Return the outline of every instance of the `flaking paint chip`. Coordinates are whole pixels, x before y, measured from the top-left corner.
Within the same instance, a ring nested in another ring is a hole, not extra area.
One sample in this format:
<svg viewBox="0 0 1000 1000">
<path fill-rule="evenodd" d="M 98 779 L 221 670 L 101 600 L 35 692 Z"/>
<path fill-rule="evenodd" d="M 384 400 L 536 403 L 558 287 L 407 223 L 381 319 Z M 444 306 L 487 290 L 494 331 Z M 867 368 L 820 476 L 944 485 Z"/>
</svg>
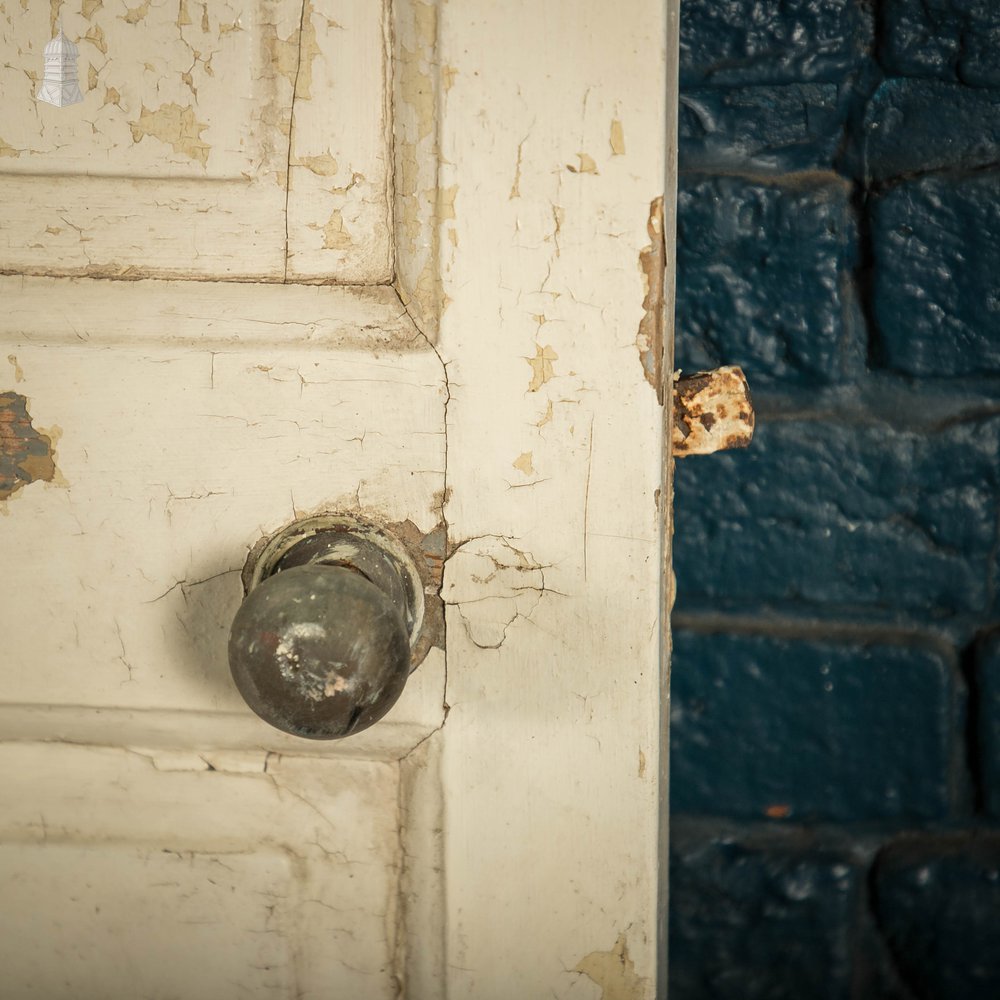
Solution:
<svg viewBox="0 0 1000 1000">
<path fill-rule="evenodd" d="M 192 106 L 181 106 L 174 103 L 167 103 L 154 110 L 142 106 L 139 119 L 130 123 L 133 140 L 136 144 L 148 135 L 170 145 L 174 152 L 184 155 L 206 166 L 211 146 L 200 137 L 209 125 L 196 122 Z"/>
<path fill-rule="evenodd" d="M 571 173 L 590 174 L 599 174 L 596 163 L 592 156 L 584 152 L 576 154 L 579 161 L 579 166 L 567 164 L 567 168 Z"/>
<path fill-rule="evenodd" d="M 0 500 L 5 500 L 22 488 L 35 481 L 51 482 L 57 478 L 52 437 L 34 427 L 28 410 L 26 397 L 17 392 L 0 392 Z"/>
<path fill-rule="evenodd" d="M 84 35 L 84 40 L 90 43 L 103 54 L 107 55 L 108 50 L 104 32 L 100 25 L 95 25 Z"/>
<path fill-rule="evenodd" d="M 310 228 L 321 228 L 324 240 L 323 248 L 329 250 L 343 250 L 352 246 L 351 235 L 345 226 L 341 210 L 334 208 L 326 225 L 322 227 L 311 225 Z"/>
<path fill-rule="evenodd" d="M 338 171 L 338 164 L 336 159 L 328 153 L 310 156 L 300 156 L 293 159 L 291 165 L 304 167 L 316 175 L 327 177 L 335 176 Z"/>
<path fill-rule="evenodd" d="M 535 470 L 533 466 L 533 453 L 529 451 L 521 454 L 512 464 L 513 468 L 521 472 L 526 476 L 531 476 L 535 474 Z"/>
<path fill-rule="evenodd" d="M 593 951 L 583 958 L 577 965 L 574 971 L 584 974 L 602 989 L 601 1000 L 643 1000 L 647 995 L 648 978 L 636 975 L 634 962 L 630 958 L 625 934 L 619 934 L 614 947 L 609 951 Z"/>
<path fill-rule="evenodd" d="M 144 0 L 137 8 L 126 8 L 126 14 L 119 18 L 127 23 L 134 25 L 145 19 L 149 12 L 151 4 L 151 0 Z"/>
<path fill-rule="evenodd" d="M 622 123 L 619 119 L 615 119 L 611 123 L 609 141 L 613 157 L 623 155 L 626 153 L 624 132 Z"/>
<path fill-rule="evenodd" d="M 528 388 L 528 392 L 536 392 L 545 384 L 554 377 L 553 361 L 558 360 L 558 356 L 554 349 L 549 345 L 544 346 L 536 344 L 536 353 L 534 357 L 525 359 L 532 369 L 532 377 Z"/>
</svg>

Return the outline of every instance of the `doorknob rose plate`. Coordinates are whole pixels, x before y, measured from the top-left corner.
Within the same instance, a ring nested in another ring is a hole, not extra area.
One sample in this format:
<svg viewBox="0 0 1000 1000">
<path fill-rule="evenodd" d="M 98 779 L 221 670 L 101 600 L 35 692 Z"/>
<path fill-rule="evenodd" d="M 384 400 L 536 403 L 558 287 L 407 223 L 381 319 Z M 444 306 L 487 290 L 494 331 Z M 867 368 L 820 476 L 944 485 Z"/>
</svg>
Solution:
<svg viewBox="0 0 1000 1000">
<path fill-rule="evenodd" d="M 249 594 L 267 578 L 292 566 L 313 563 L 329 566 L 344 566 L 358 571 L 384 589 L 391 589 L 395 600 L 399 601 L 412 649 L 417 644 L 424 618 L 424 585 L 414 562 L 404 545 L 387 529 L 356 515 L 331 513 L 302 518 L 290 523 L 254 547 L 244 567 L 242 579 L 245 594 Z"/>
<path fill-rule="evenodd" d="M 349 515 L 323 515 L 297 521 L 278 532 L 253 552 L 244 571 L 245 599 L 234 619 L 229 641 L 229 662 L 234 681 L 252 710 L 272 726 L 294 735 L 316 739 L 336 739 L 364 730 L 386 714 L 401 694 L 411 667 L 411 652 L 418 639 L 423 616 L 423 592 L 419 574 L 402 545 L 392 535 L 373 524 Z"/>
</svg>

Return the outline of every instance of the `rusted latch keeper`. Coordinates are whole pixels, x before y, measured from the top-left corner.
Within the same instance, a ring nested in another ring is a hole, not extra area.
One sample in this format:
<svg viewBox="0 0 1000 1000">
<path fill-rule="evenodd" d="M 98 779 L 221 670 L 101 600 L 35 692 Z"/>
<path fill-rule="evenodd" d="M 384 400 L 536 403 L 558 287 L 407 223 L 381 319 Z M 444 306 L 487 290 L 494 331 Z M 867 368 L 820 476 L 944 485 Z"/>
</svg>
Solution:
<svg viewBox="0 0 1000 1000">
<path fill-rule="evenodd" d="M 700 372 L 687 376 L 675 375 L 672 443 L 674 456 L 681 457 L 696 454 L 707 454 L 726 449 L 747 447 L 752 440 L 755 418 L 749 387 L 742 369 L 736 366 L 727 366 L 706 372 Z"/>
</svg>

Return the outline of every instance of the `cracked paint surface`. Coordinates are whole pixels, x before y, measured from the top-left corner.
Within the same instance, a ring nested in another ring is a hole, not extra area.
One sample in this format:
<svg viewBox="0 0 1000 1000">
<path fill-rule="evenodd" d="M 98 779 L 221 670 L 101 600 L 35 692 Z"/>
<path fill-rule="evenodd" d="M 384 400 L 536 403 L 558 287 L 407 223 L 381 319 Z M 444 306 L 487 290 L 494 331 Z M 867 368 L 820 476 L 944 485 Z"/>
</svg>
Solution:
<svg viewBox="0 0 1000 1000">
<path fill-rule="evenodd" d="M 142 361 L 142 380 L 155 426 L 169 428 L 171 443 L 186 456 L 213 450 L 214 463 L 166 469 L 139 449 L 122 456 L 116 472 L 122 483 L 122 494 L 140 498 L 128 506 L 135 518 L 112 526 L 129 537 L 128 548 L 139 553 L 115 567 L 127 584 L 129 600 L 138 607 L 135 622 L 127 609 L 116 618 L 116 629 L 103 629 L 82 615 L 57 637 L 65 647 L 86 650 L 86 663 L 101 674 L 102 696 L 128 706 L 154 700 L 187 708 L 208 705 L 230 716 L 238 716 L 211 668 L 238 594 L 233 556 L 247 540 L 246 524 L 276 526 L 297 512 L 332 504 L 377 510 L 387 518 L 411 515 L 420 522 L 419 533 L 437 533 L 436 556 L 439 566 L 448 558 L 447 613 L 458 643 L 465 643 L 468 661 L 452 660 L 449 690 L 457 692 L 451 727 L 467 726 L 477 713 L 503 704 L 505 713 L 518 703 L 510 692 L 536 691 L 528 708 L 556 705 L 568 723 L 553 758 L 568 750 L 568 759 L 585 762 L 591 773 L 614 783 L 611 763 L 618 760 L 634 785 L 635 737 L 629 733 L 627 755 L 619 753 L 614 724 L 620 716 L 642 720 L 627 704 L 632 678 L 611 677 L 606 664 L 639 664 L 646 670 L 651 658 L 636 649 L 653 626 L 647 615 L 649 600 L 636 599 L 625 612 L 631 646 L 616 642 L 611 628 L 598 649 L 580 625 L 593 623 L 595 638 L 606 617 L 605 592 L 614 608 L 615 590 L 642 561 L 652 527 L 632 516 L 629 506 L 607 499 L 618 484 L 616 471 L 633 464 L 633 450 L 648 451 L 649 434 L 628 442 L 607 421 L 611 414 L 630 416 L 632 385 L 648 404 L 650 396 L 635 366 L 631 342 L 641 295 L 634 254 L 644 242 L 640 226 L 651 187 L 639 151 L 653 132 L 647 119 L 626 106 L 631 159 L 615 162 L 614 140 L 609 157 L 609 118 L 622 112 L 615 96 L 598 90 L 592 103 L 593 127 L 563 131 L 564 95 L 559 95 L 528 65 L 514 67 L 527 82 L 522 99 L 537 95 L 540 120 L 531 140 L 523 142 L 525 123 L 490 122 L 486 109 L 479 149 L 463 134 L 456 149 L 464 155 L 442 166 L 439 178 L 436 121 L 445 98 L 456 101 L 449 109 L 453 121 L 476 114 L 468 101 L 482 81 L 477 72 L 490 63 L 488 45 L 470 53 L 457 29 L 467 18 L 452 5 L 443 45 L 451 66 L 438 70 L 436 11 L 430 3 L 398 3 L 400 23 L 387 26 L 386 40 L 411 57 L 410 104 L 400 113 L 412 126 L 394 152 L 411 164 L 404 184 L 396 189 L 398 212 L 385 207 L 379 221 L 413 241 L 399 239 L 398 270 L 404 297 L 419 334 L 405 322 L 409 345 L 379 341 L 375 351 L 341 349 L 341 338 L 363 340 L 372 316 L 337 299 L 331 308 L 304 315 L 300 309 L 285 309 L 285 315 L 226 313 L 208 333 L 195 327 L 209 310 L 208 297 L 227 294 L 219 288 L 207 289 L 200 304 L 174 281 L 156 291 L 157 303 L 181 298 L 186 303 L 181 320 L 157 327 L 138 312 L 137 322 L 150 334 L 140 350 L 151 357 Z M 187 0 L 166 4 L 179 41 L 182 35 L 194 50 L 176 67 L 174 54 L 161 59 L 151 52 L 149 67 L 136 73 L 150 87 L 166 62 L 171 62 L 170 91 L 148 100 L 153 107 L 168 102 L 194 109 L 196 122 L 210 124 L 201 137 L 212 146 L 206 167 L 148 135 L 128 152 L 132 156 L 165 157 L 188 178 L 200 169 L 235 170 L 248 181 L 231 209 L 233 221 L 242 215 L 252 223 L 245 231 L 257 239 L 255 209 L 245 194 L 264 172 L 277 203 L 317 210 L 301 215 L 286 233 L 288 270 L 270 270 L 269 275 L 293 280 L 337 280 L 332 264 L 318 264 L 319 276 L 311 279 L 303 260 L 335 259 L 339 248 L 326 248 L 323 230 L 336 211 L 351 234 L 365 232 L 359 212 L 377 210 L 378 175 L 309 122 L 305 108 L 321 104 L 327 60 L 318 56 L 308 64 L 310 99 L 296 89 L 294 120 L 280 116 L 292 102 L 272 99 L 272 89 L 291 91 L 308 41 L 295 26 L 305 5 L 290 5 L 274 34 L 283 41 L 296 38 L 296 73 L 288 74 L 276 68 L 256 81 L 261 95 L 258 105 L 274 117 L 257 123 L 275 144 L 265 171 L 264 156 L 240 162 L 233 149 L 212 131 L 223 124 L 203 112 L 224 76 L 224 55 L 260 41 L 251 18 L 232 10 L 215 17 L 223 5 L 213 5 L 210 25 L 206 5 Z M 611 852 L 600 858 L 604 844 L 588 843 L 580 870 L 592 878 L 608 930 L 628 926 L 636 890 L 625 879 L 629 866 Z M 559 767 L 538 766 L 538 781 L 508 798 L 505 777 L 487 763 L 483 771 L 494 776 L 505 802 L 524 803 L 523 815 L 537 815 L 546 828 L 557 828 L 559 814 L 578 811 Z M 580 935 L 576 911 L 564 905 L 561 888 L 577 875 L 567 859 L 552 857 L 560 878 L 545 885 L 546 870 L 536 890 L 542 909 L 549 903 L 569 915 L 564 932 L 572 943 L 558 949 L 569 967 L 585 945 L 606 944 L 615 936 Z M 47 236 L 80 245 L 79 252 L 101 260 L 93 242 L 102 227 L 115 230 L 114 205 L 103 207 L 87 222 L 71 213 L 43 220 Z M 88 54 L 99 74 L 92 105 L 97 105 L 113 87 L 119 99 L 101 106 L 100 115 L 128 124 L 141 113 L 135 98 L 146 90 L 125 86 L 92 45 Z M 486 325 L 501 325 L 505 336 L 489 336 L 490 330 L 449 330 L 440 356 L 434 348 L 437 316 L 447 304 L 446 290 L 457 298 L 454 324 L 477 308 L 469 277 L 489 307 Z M 579 991 L 596 994 L 599 977 L 613 975 L 615 959 L 626 971 L 632 959 L 623 941 L 621 952 L 602 967 L 592 955 L 582 960 L 576 977 L 556 968 L 552 974 Z M 163 185 L 157 194 L 164 211 L 177 214 L 179 230 L 193 218 L 199 225 L 220 214 L 214 203 L 231 185 L 211 185 L 205 219 L 188 213 L 175 187 Z M 510 209 L 519 212 L 516 233 L 494 229 L 496 245 L 481 243 L 479 219 L 508 206 L 507 193 L 517 191 Z M 523 684 L 509 683 L 527 649 L 564 671 L 558 682 L 534 675 Z M 191 766 L 200 791 L 237 770 L 236 764 L 213 753 Z M 265 231 L 256 245 L 234 239 L 221 256 L 222 266 L 237 266 L 274 240 L 274 230 Z M 463 525 L 458 546 L 451 553 L 445 547 L 444 526 L 431 530 L 444 511 L 449 489 L 450 461 L 458 500 L 448 506 L 448 517 Z M 259 786 L 284 763 L 274 756 L 261 763 L 250 754 L 240 777 L 243 788 Z M 152 5 L 143 23 L 131 26 L 117 16 L 104 39 L 113 63 L 122 51 L 114 30 L 140 32 L 158 17 L 158 5 Z M 169 558 L 158 552 L 161 565 L 132 540 L 151 526 L 171 539 Z M 327 26 L 319 1 L 310 4 L 310 21 L 320 47 L 351 26 L 349 18 L 340 18 L 347 28 Z M 481 418 L 512 432 L 471 449 L 464 430 Z M 117 402 L 111 399 L 87 414 L 89 441 L 100 440 L 100 426 L 121 426 L 112 411 Z M 470 774 L 470 793 L 486 784 L 475 771 L 481 748 L 471 739 L 466 746 L 470 766 L 450 775 L 452 783 Z M 507 488 L 537 464 L 551 480 L 524 493 Z M 343 781 L 309 793 L 299 791 L 318 809 L 335 797 L 340 808 Z M 578 699 L 594 701 L 606 688 L 610 700 L 604 726 L 599 703 L 589 719 L 576 717 Z M 579 537 L 582 529 L 586 559 L 588 517 L 591 525 L 591 570 L 589 583 L 579 581 Z M 510 946 L 515 935 L 499 931 L 492 953 L 505 963 L 526 952 Z M 320 836 L 323 847 L 337 852 L 337 866 L 360 861 L 331 837 Z M 588 288 L 588 266 L 608 264 L 607 287 Z M 259 483 L 265 479 L 289 485 L 279 500 L 260 496 Z M 399 931 L 393 902 L 377 903 L 389 935 Z M 460 237 L 466 261 L 499 259 L 495 274 L 450 254 Z M 240 295 L 257 306 L 268 300 L 268 290 L 243 285 Z M 608 328 L 623 310 L 632 317 L 623 336 L 611 337 Z M 575 177 L 563 167 L 579 150 L 589 150 L 594 170 L 580 156 Z M 299 799 L 286 789 L 274 793 L 301 820 Z M 650 967 L 640 954 L 646 935 L 633 928 L 633 953 L 643 969 Z M 173 773 L 163 752 L 150 767 L 160 777 Z M 203 48 L 196 38 L 198 23 L 216 37 Z M 202 238 L 191 260 L 209 254 L 213 239 Z M 461 808 L 467 790 L 453 783 L 454 808 Z M 83 531 L 104 530 L 79 509 Z M 603 587 L 602 572 L 609 564 L 615 568 L 613 587 Z M 450 457 L 446 437 L 452 390 L 454 399 Z M 532 317 L 547 313 L 549 326 L 540 334 Z M 388 849 L 391 864 L 403 864 L 396 841 Z M 515 112 L 514 86 L 498 88 Z M 138 352 L 115 352 L 127 376 L 125 354 L 132 364 Z M 4 166 L 31 159 L 28 152 L 2 160 Z M 469 965 L 483 968 L 473 939 Z M 492 387 L 502 391 L 503 407 L 488 399 Z M 560 102 L 560 117 L 551 116 L 545 100 Z M 314 834 L 313 826 L 303 825 L 297 835 L 307 840 Z M 608 554 L 627 548 L 631 564 Z M 607 456 L 622 442 L 622 463 Z M 177 385 L 186 386 L 184 405 L 177 405 Z M 138 0 L 116 5 L 115 14 L 135 7 Z M 31 148 L 5 132 L 13 148 Z M 490 165 L 497 165 L 502 183 L 496 186 Z M 574 592 L 571 599 L 552 590 L 552 585 Z M 629 387 L 619 398 L 610 398 L 613 388 Z M 451 181 L 474 178 L 459 191 Z M 623 805 L 631 817 L 636 811 L 630 797 Z M 283 909 L 279 902 L 271 920 L 280 922 Z M 403 308 L 393 299 L 394 316 L 404 317 Z M 397 88 L 408 76 L 402 72 L 391 81 Z M 327 364 L 325 354 L 338 353 L 336 365 Z M 498 484 L 498 500 L 483 484 Z M 122 386 L 140 382 L 140 378 L 122 377 Z M 82 439 L 80 427 L 73 423 L 74 441 Z M 30 352 L 24 356 L 30 372 L 35 366 Z M 148 388 L 147 381 L 163 387 L 162 394 Z M 371 996 L 363 988 L 344 995 Z M 646 486 L 640 475 L 634 475 L 640 492 Z M 74 580 L 72 601 L 83 586 Z M 299 861 L 311 846 L 293 852 Z M 635 87 L 636 92 L 649 95 L 653 88 Z M 620 253 L 612 253 L 608 229 Z M 582 681 L 567 694 L 570 679 Z M 335 908 L 344 900 L 323 898 Z M 523 995 L 541 995 L 543 990 L 528 989 Z M 315 242 L 307 244 L 300 239 L 303 231 Z M 80 323 L 82 339 L 93 326 L 86 326 Z M 593 445 L 596 415 L 599 445 Z M 425 669 L 410 679 L 419 685 Z M 656 761 L 650 757 L 650 774 L 656 774 Z M 471 884 L 469 879 L 455 878 L 456 885 Z M 479 538 L 481 530 L 499 533 Z M 394 984 L 399 993 L 410 983 Z M 433 663 L 444 660 L 435 649 Z M 179 535 L 188 545 L 173 544 Z M 97 9 L 95 22 L 107 12 Z M 385 408 L 372 402 L 389 400 Z M 442 396 L 446 415 L 442 427 Z M 648 82 L 637 72 L 637 83 Z"/>
<path fill-rule="evenodd" d="M 510 540 L 500 536 L 489 535 L 468 540 L 457 547 L 446 563 L 442 597 L 446 606 L 455 609 L 469 640 L 480 649 L 498 650 L 507 640 L 510 631 L 518 622 L 530 620 L 544 598 L 558 593 L 546 585 L 545 572 L 549 567 L 538 564 L 530 553 L 519 548 Z"/>
<path fill-rule="evenodd" d="M 436 3 L 414 0 L 394 5 L 394 106 L 395 202 L 394 224 L 397 255 L 397 278 L 400 295 L 419 328 L 434 339 L 439 318 L 450 303 L 441 278 L 457 242 L 457 234 L 451 236 L 455 191 L 441 192 L 438 178 L 440 71 L 438 55 L 438 11 Z"/>
<path fill-rule="evenodd" d="M 51 436 L 35 428 L 28 410 L 26 396 L 13 392 L 1 392 L 0 397 L 0 501 L 5 500 L 30 483 L 38 481 L 52 482 L 56 477 L 53 443 Z M 14 358 L 15 376 L 21 371 Z"/>
<path fill-rule="evenodd" d="M 390 7 L 361 0 L 305 0 L 294 53 L 281 57 L 294 87 L 294 102 L 289 137 L 287 167 L 286 280 L 327 281 L 334 275 L 340 281 L 389 283 L 392 279 L 391 176 L 391 123 L 387 100 L 390 77 L 388 38 Z"/>
<path fill-rule="evenodd" d="M 363 292 L 315 287 L 192 282 L 111 282 L 0 278 L 6 318 L 0 320 L 6 388 L 25 393 L 33 428 L 58 447 L 53 469 L 29 465 L 16 484 L 64 475 L 74 488 L 61 494 L 29 485 L 24 497 L 62 517 L 74 573 L 64 573 L 57 562 L 35 560 L 31 586 L 0 588 L 6 621 L 32 620 L 29 597 L 44 589 L 68 607 L 40 640 L 27 630 L 7 630 L 10 655 L 24 658 L 33 644 L 44 667 L 7 684 L 10 701 L 153 707 L 238 713 L 243 704 L 225 669 L 228 633 L 242 596 L 239 578 L 248 545 L 302 513 L 353 509 L 384 525 L 406 545 L 423 578 L 424 626 L 411 660 L 421 666 L 407 684 L 416 703 L 404 726 L 372 737 L 405 746 L 441 722 L 444 616 L 439 591 L 446 548 L 441 513 L 445 462 L 443 406 L 447 395 L 440 359 L 420 342 L 390 288 Z M 25 563 L 51 533 L 51 521 L 16 517 L 25 504 L 18 495 L 0 524 L 0 548 L 9 560 Z M 86 502 L 87 492 L 113 481 L 115 497 L 132 498 L 111 519 L 104 501 Z M 63 447 L 40 417 L 56 411 L 72 430 L 73 448 Z M 88 545 L 113 553 L 107 579 L 82 553 Z M 4 424 L 5 466 L 11 466 L 12 439 L 22 441 L 29 427 Z M 80 401 L 79 384 L 114 384 L 115 391 Z M 102 592 L 105 614 L 88 613 L 87 600 L 96 589 Z M 66 676 L 60 648 L 69 649 L 80 669 Z M 44 459 L 45 440 L 21 449 Z M 186 456 L 182 463 L 163 463 L 164 450 Z M 39 287 L 37 305 L 25 302 L 26 288 Z M 150 537 L 171 540 L 167 548 L 142 542 Z M 261 475 L 273 484 L 262 492 Z"/>
<path fill-rule="evenodd" d="M 9 174 L 8 242 L 0 248 L 0 272 L 130 278 L 178 277 L 386 284 L 394 278 L 390 102 L 393 5 L 357 0 L 259 0 L 246 9 L 226 0 L 213 5 L 193 0 L 113 4 L 89 0 L 73 5 L 54 0 L 52 5 L 27 5 L 21 18 L 0 18 L 0 87 L 12 107 L 0 130 L 0 173 Z M 79 114 L 56 114 L 37 104 L 40 39 L 50 38 L 49 15 L 61 18 L 66 34 L 80 46 L 80 77 L 86 96 Z M 436 167 L 432 100 L 419 134 L 426 136 L 413 158 L 417 191 L 432 191 Z M 434 270 L 423 259 L 413 286 L 421 297 L 444 301 Z M 426 13 L 418 15 L 415 42 L 433 36 Z M 440 201 L 444 217 L 452 210 L 447 191 Z M 424 52 L 421 72 L 433 77 Z M 423 238 L 412 245 L 422 253 Z"/>
<path fill-rule="evenodd" d="M 0 953 L 8 993 L 63 994 L 66 980 L 88 984 L 88 992 L 100 996 L 230 996 L 234 990 L 262 997 L 333 995 L 388 1000 L 397 995 L 395 971 L 399 935 L 400 777 L 396 762 L 322 760 L 266 751 L 172 751 L 145 747 L 7 743 L 0 747 L 0 793 L 10 805 L 0 822 L 0 891 L 18 919 L 6 922 Z M 82 795 L 88 804 L 82 815 L 78 804 Z"/>
<path fill-rule="evenodd" d="M 15 149 L 31 150 L 32 163 L 18 167 L 18 173 L 132 177 L 205 177 L 205 148 L 212 149 L 210 177 L 238 179 L 274 168 L 268 154 L 269 133 L 288 121 L 290 83 L 269 83 L 262 37 L 271 25 L 289 23 L 291 32 L 297 28 L 303 0 L 275 0 L 247 19 L 252 30 L 223 31 L 240 20 L 241 9 L 227 2 L 210 5 L 178 0 L 168 4 L 136 3 L 110 5 L 93 1 L 75 5 L 61 4 L 58 11 L 65 33 L 80 46 L 80 75 L 89 93 L 79 114 L 50 114 L 33 100 L 39 57 L 38 39 L 48 35 L 43 10 L 35 4 L 11 24 L 0 23 L 0 89 L 11 101 L 2 138 Z M 277 120 L 266 121 L 265 113 L 272 100 L 268 90 L 276 90 L 280 109 Z M 140 141 L 145 135 L 162 135 L 168 149 Z M 117 100 L 102 100 L 108 88 L 118 93 Z"/>
</svg>

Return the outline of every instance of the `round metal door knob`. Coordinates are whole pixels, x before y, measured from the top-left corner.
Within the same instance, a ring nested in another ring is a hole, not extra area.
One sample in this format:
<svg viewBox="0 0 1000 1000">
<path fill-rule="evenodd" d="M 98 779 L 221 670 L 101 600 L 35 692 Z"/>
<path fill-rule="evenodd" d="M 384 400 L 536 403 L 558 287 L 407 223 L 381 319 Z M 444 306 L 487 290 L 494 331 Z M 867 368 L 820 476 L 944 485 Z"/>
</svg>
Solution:
<svg viewBox="0 0 1000 1000">
<path fill-rule="evenodd" d="M 229 637 L 229 661 L 233 679 L 250 708 L 270 725 L 294 735 L 315 739 L 338 739 L 370 727 L 385 715 L 400 696 L 411 668 L 411 640 L 415 632 L 414 583 L 397 552 L 369 525 L 355 534 L 346 518 L 333 528 L 321 517 L 314 526 L 292 525 L 284 542 L 280 538 L 257 559 L 245 599 L 235 617 Z"/>
</svg>

